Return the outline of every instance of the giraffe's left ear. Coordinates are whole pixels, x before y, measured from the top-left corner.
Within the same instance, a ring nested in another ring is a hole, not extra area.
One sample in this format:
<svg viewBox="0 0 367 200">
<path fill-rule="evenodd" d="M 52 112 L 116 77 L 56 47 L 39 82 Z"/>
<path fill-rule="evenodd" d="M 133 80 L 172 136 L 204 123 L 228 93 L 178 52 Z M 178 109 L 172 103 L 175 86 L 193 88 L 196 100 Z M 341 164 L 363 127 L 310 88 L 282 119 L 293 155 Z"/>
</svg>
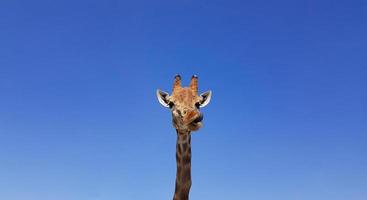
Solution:
<svg viewBox="0 0 367 200">
<path fill-rule="evenodd" d="M 201 94 L 200 95 L 200 100 L 201 98 L 200 103 L 200 108 L 204 107 L 209 104 L 209 103 L 211 99 L 212 93 L 210 90 Z"/>
<path fill-rule="evenodd" d="M 166 92 L 162 91 L 158 89 L 157 89 L 156 93 L 159 103 L 163 105 L 163 106 L 168 108 L 170 107 L 169 104 L 168 97 L 169 99 L 169 94 Z"/>
</svg>

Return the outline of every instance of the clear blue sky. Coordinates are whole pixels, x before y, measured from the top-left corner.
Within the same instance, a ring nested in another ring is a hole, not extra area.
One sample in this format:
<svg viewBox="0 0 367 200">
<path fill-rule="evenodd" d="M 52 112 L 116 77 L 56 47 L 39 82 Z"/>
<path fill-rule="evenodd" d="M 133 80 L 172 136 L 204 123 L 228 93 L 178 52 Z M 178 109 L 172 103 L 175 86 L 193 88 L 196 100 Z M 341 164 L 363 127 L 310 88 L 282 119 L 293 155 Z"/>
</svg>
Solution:
<svg viewBox="0 0 367 200">
<path fill-rule="evenodd" d="M 203 111 L 205 116 L 203 128 L 192 136 L 193 154 L 192 166 L 193 182 L 191 193 L 191 200 L 245 200 L 364 200 L 367 195 L 367 7 L 366 1 L 305 0 L 297 1 L 189 1 L 33 1 L 5 0 L 0 2 L 0 200 L 141 200 L 172 199 L 175 175 L 175 132 L 171 124 L 170 112 L 158 104 L 155 94 L 156 88 L 171 92 L 173 77 L 178 72 L 187 85 L 192 74 L 200 76 L 199 88 L 201 92 L 211 89 L 213 93 L 212 101 Z"/>
</svg>

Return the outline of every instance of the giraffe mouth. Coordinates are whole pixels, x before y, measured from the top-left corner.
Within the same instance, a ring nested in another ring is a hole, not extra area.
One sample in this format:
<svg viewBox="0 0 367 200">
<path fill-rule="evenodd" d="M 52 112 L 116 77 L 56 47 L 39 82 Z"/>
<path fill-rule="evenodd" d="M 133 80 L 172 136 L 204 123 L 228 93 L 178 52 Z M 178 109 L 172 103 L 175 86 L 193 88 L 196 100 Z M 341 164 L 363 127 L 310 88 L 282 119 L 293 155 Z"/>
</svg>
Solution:
<svg viewBox="0 0 367 200">
<path fill-rule="evenodd" d="M 203 120 L 203 116 L 204 115 L 200 114 L 199 117 L 198 116 L 195 120 L 194 119 L 192 123 L 198 123 L 202 121 Z"/>
<path fill-rule="evenodd" d="M 189 125 L 190 129 L 194 131 L 198 130 L 202 125 L 203 115 L 201 114 L 200 113 L 199 117 L 198 117 L 192 121 Z"/>
</svg>

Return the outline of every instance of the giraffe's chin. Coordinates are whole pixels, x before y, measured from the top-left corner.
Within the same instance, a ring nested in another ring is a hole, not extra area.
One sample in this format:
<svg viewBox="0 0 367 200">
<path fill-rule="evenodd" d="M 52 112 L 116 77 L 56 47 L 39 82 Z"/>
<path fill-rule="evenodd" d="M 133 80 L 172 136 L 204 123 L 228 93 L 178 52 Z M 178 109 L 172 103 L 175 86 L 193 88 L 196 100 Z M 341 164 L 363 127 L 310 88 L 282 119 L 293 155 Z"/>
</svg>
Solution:
<svg viewBox="0 0 367 200">
<path fill-rule="evenodd" d="M 195 131 L 199 130 L 202 126 L 202 122 L 193 122 L 189 124 L 189 128 L 191 131 Z"/>
<path fill-rule="evenodd" d="M 202 122 L 192 122 L 186 125 L 182 125 L 181 123 L 181 125 L 174 123 L 173 122 L 173 126 L 176 128 L 174 129 L 180 130 L 186 132 L 195 131 L 199 130 L 202 126 Z"/>
</svg>

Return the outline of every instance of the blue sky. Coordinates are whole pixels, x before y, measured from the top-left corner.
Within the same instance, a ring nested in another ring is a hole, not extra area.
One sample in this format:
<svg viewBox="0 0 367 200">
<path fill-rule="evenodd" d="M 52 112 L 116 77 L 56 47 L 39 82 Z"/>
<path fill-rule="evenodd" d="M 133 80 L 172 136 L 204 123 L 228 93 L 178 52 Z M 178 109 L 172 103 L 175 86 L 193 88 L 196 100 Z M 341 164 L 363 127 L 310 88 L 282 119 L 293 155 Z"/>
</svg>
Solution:
<svg viewBox="0 0 367 200">
<path fill-rule="evenodd" d="M 367 1 L 304 0 L 298 1 L 129 1 L 33 1 L 5 0 L 0 3 L 0 199 L 13 200 L 71 200 L 172 199 L 175 175 L 175 132 L 171 124 L 170 112 L 161 106 L 155 98 L 156 88 L 171 91 L 174 74 L 180 73 L 187 85 L 192 74 L 199 75 L 199 90 L 203 92 L 210 89 L 213 93 L 212 101 L 204 110 L 204 128 L 192 135 L 192 168 L 193 182 L 190 199 L 273 200 L 363 200 L 367 195 L 367 95 L 366 91 L 367 81 Z"/>
</svg>

